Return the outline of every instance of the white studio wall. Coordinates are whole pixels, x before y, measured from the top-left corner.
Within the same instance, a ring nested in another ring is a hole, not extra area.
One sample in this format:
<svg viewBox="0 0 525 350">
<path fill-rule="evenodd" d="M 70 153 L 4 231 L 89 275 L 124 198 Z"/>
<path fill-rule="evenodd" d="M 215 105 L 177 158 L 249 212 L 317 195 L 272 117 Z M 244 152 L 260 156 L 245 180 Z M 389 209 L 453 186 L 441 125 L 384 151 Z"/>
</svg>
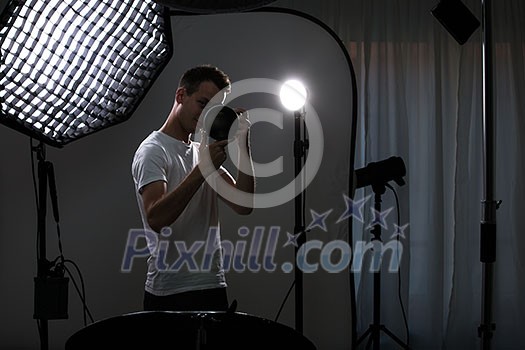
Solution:
<svg viewBox="0 0 525 350">
<path fill-rule="evenodd" d="M 283 82 L 291 77 L 302 79 L 308 90 L 307 118 L 317 115 L 322 127 L 322 163 L 306 192 L 306 225 L 312 221 L 311 209 L 319 214 L 326 213 L 325 227 L 315 226 L 307 235 L 309 240 L 346 242 L 348 226 L 345 221 L 337 222 L 345 210 L 344 194 L 349 195 L 349 176 L 351 168 L 353 95 L 350 63 L 335 37 L 316 22 L 293 13 L 253 12 L 252 13 L 172 17 L 173 57 L 131 119 L 122 124 L 75 142 L 62 149 L 48 148 L 48 160 L 54 163 L 58 190 L 64 255 L 79 265 L 86 284 L 87 302 L 95 319 L 99 320 L 141 310 L 146 259 L 137 257 L 130 272 L 121 272 L 121 266 L 129 230 L 141 227 L 130 171 L 132 156 L 137 146 L 148 133 L 160 127 L 171 107 L 180 75 L 188 68 L 203 63 L 215 64 L 229 74 L 234 84 L 249 79 L 266 79 Z M 36 210 L 31 174 L 29 138 L 5 127 L 0 127 L 0 158 L 4 165 L 0 173 L 0 274 L 4 282 L 0 301 L 5 317 L 0 332 L 0 347 L 12 349 L 38 348 L 38 329 L 33 318 L 33 278 L 36 272 Z M 281 270 L 285 263 L 293 261 L 293 246 L 287 245 L 287 232 L 292 233 L 294 222 L 293 199 L 277 206 L 257 209 L 248 217 L 240 217 L 221 206 L 221 229 L 224 240 L 250 242 L 256 229 L 263 230 L 263 248 L 272 227 L 279 233 L 275 251 L 275 271 L 230 270 L 227 275 L 230 301 L 238 300 L 238 310 L 255 316 L 274 320 L 293 280 L 293 274 Z M 304 334 L 321 349 L 349 348 L 351 340 L 349 276 L 347 268 L 332 274 L 319 265 L 318 271 L 304 275 Z M 280 105 L 278 95 L 257 91 L 253 92 L 231 101 L 230 105 L 249 109 L 251 117 L 261 121 L 252 126 L 252 147 L 254 160 L 262 165 L 283 157 L 282 172 L 271 177 L 258 178 L 258 193 L 273 192 L 293 180 L 293 123 L 291 114 Z M 70 284 L 69 319 L 49 322 L 50 349 L 60 349 L 70 335 L 83 327 L 81 302 Z M 292 292 L 277 321 L 294 328 L 294 300 Z M 58 253 L 54 224 L 50 215 L 48 219 L 48 249 L 50 258 Z M 282 128 L 264 121 L 267 115 L 282 121 Z M 308 255 L 309 263 L 319 262 L 319 249 Z M 249 230 L 249 236 L 239 236 L 241 226 Z M 334 252 L 333 262 L 341 258 Z M 321 146 L 312 142 L 311 149 Z"/>
</svg>

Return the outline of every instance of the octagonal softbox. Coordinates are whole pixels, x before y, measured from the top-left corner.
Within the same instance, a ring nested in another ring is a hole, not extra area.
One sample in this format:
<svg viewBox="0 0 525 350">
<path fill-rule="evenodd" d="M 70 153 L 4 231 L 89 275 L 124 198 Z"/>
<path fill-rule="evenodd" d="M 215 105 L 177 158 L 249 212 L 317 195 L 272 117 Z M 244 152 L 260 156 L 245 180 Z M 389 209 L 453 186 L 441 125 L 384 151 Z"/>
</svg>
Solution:
<svg viewBox="0 0 525 350">
<path fill-rule="evenodd" d="M 123 0 L 101 1 L 79 0 L 36 0 L 28 1 L 10 0 L 0 18 L 0 122 L 12 128 L 55 147 L 61 147 L 73 141 L 129 119 L 171 57 L 172 53 L 172 41 L 168 8 L 150 0 Z"/>
</svg>

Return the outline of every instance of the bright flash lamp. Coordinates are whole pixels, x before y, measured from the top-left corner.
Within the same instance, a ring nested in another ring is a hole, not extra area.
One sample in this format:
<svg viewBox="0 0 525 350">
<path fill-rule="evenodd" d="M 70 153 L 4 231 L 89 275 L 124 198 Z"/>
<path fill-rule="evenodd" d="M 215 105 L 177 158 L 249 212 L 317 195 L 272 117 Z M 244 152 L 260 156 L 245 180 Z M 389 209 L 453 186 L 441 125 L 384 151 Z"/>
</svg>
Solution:
<svg viewBox="0 0 525 350">
<path fill-rule="evenodd" d="M 130 117 L 171 57 L 172 43 L 169 13 L 165 7 L 150 0 L 32 0 L 26 1 L 10 0 L 0 16 L 0 123 L 53 146 L 60 147 L 72 141 L 126 120 Z"/>
<path fill-rule="evenodd" d="M 298 80 L 287 80 L 282 86 L 280 92 L 280 96 L 281 102 L 285 108 L 291 111 L 295 111 L 301 109 L 305 105 L 307 96 L 307 91 L 303 84 Z"/>
</svg>

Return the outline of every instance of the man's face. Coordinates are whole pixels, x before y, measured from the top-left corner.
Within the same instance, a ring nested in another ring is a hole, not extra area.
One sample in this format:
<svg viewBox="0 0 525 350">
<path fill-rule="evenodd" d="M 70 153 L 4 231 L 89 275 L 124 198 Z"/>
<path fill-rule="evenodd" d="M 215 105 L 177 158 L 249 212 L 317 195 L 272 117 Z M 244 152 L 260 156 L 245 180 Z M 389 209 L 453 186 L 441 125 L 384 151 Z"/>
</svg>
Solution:
<svg viewBox="0 0 525 350">
<path fill-rule="evenodd" d="M 215 84 L 209 81 L 205 81 L 200 84 L 198 90 L 189 96 L 184 88 L 182 100 L 181 119 L 183 128 L 190 134 L 195 132 L 199 118 L 203 110 L 208 103 L 220 90 Z"/>
</svg>

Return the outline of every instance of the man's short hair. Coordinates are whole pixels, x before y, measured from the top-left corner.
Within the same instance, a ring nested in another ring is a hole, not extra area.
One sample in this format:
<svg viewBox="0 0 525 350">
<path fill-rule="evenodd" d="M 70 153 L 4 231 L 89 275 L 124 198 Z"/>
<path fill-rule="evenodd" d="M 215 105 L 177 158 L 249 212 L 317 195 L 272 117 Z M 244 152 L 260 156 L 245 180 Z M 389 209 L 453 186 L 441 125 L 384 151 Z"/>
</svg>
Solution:
<svg viewBox="0 0 525 350">
<path fill-rule="evenodd" d="M 201 65 L 191 68 L 185 72 L 181 78 L 179 83 L 179 87 L 184 87 L 188 95 L 190 95 L 197 91 L 201 83 L 207 81 L 211 81 L 221 90 L 225 88 L 230 87 L 231 83 L 228 75 L 218 68 L 208 64 L 204 64 L 206 65 Z"/>
</svg>

